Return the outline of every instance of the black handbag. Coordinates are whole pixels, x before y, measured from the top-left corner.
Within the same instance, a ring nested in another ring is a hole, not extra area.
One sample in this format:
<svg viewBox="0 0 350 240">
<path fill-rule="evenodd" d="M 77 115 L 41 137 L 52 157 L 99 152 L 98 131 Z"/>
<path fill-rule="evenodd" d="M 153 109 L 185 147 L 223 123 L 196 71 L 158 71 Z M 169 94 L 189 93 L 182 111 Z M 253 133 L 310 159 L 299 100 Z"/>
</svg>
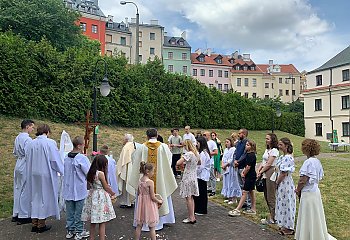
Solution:
<svg viewBox="0 0 350 240">
<path fill-rule="evenodd" d="M 257 179 L 255 183 L 256 189 L 258 192 L 264 192 L 265 184 L 265 179 L 261 179 L 263 178 L 261 177 Z"/>
</svg>

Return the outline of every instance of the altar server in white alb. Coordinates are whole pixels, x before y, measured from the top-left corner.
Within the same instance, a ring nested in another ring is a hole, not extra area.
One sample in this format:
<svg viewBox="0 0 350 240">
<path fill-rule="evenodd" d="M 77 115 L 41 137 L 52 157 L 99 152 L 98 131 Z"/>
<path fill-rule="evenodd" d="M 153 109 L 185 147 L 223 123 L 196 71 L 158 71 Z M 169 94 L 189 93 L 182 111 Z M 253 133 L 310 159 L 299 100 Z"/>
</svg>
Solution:
<svg viewBox="0 0 350 240">
<path fill-rule="evenodd" d="M 120 195 L 118 188 L 117 178 L 116 173 L 116 162 L 113 157 L 112 155 L 107 155 L 110 153 L 109 148 L 107 145 L 104 145 L 100 150 L 100 154 L 103 155 L 105 155 L 108 160 L 108 172 L 107 170 L 108 176 L 108 183 L 111 187 L 116 196 Z"/>
<path fill-rule="evenodd" d="M 140 177 L 140 162 L 151 163 L 154 167 L 154 174 L 151 178 L 155 184 L 154 189 L 155 193 L 161 195 L 162 199 L 164 199 L 163 203 L 159 210 L 159 217 L 160 215 L 159 224 L 154 228 L 157 230 L 162 229 L 164 223 L 175 223 L 175 219 L 171 195 L 177 189 L 177 184 L 171 168 L 172 159 L 172 155 L 167 145 L 158 141 L 157 140 L 158 133 L 156 129 L 152 128 L 146 131 L 148 141 L 143 144 L 139 147 L 137 147 L 133 155 L 133 163 L 129 183 L 133 187 L 133 191 L 129 194 L 135 194 L 139 184 Z M 149 231 L 148 227 L 144 225 L 142 228 L 143 231 Z M 135 203 L 135 210 L 137 206 L 137 202 Z M 134 227 L 136 227 L 136 222 L 134 222 Z"/>
<path fill-rule="evenodd" d="M 81 220 L 81 216 L 84 204 L 85 199 L 88 195 L 87 186 L 87 179 L 86 181 L 87 174 L 90 168 L 90 163 L 88 158 L 82 153 L 84 148 L 84 141 L 83 137 L 78 136 L 73 139 L 73 150 L 69 152 L 67 156 L 64 160 L 64 165 L 63 198 L 65 199 L 66 209 L 66 227 L 67 231 L 66 238 L 70 239 L 74 237 L 75 240 L 79 240 L 83 238 L 83 221 Z"/>
<path fill-rule="evenodd" d="M 42 233 L 52 228 L 48 224 L 47 226 L 45 221 L 47 217 L 53 216 L 59 219 L 60 215 L 58 203 L 58 172 L 62 175 L 64 174 L 63 166 L 57 146 L 56 142 L 48 137 L 51 131 L 49 125 L 44 124 L 37 127 L 37 138 L 31 142 L 26 151 L 28 163 L 28 189 L 29 199 L 31 203 L 32 232 Z"/>
<path fill-rule="evenodd" d="M 132 156 L 135 150 L 137 145 L 134 141 L 134 137 L 130 134 L 125 134 L 124 137 L 123 147 L 117 164 L 117 176 L 118 180 L 119 190 L 121 194 L 118 198 L 119 203 L 121 208 L 132 207 L 135 198 L 134 195 L 136 194 L 130 194 L 134 189 L 129 185 L 128 181 L 130 178 L 133 163 L 132 162 Z"/>
<path fill-rule="evenodd" d="M 17 222 L 17 224 L 23 224 L 31 222 L 30 215 L 30 202 L 28 198 L 28 194 L 24 194 L 24 190 L 26 186 L 27 170 L 27 162 L 25 154 L 25 150 L 28 145 L 32 142 L 32 138 L 28 135 L 34 130 L 34 121 L 27 119 L 22 121 L 21 126 L 22 132 L 17 136 L 15 140 L 13 153 L 16 158 L 16 163 L 14 171 L 14 200 L 13 209 L 12 222 Z"/>
</svg>

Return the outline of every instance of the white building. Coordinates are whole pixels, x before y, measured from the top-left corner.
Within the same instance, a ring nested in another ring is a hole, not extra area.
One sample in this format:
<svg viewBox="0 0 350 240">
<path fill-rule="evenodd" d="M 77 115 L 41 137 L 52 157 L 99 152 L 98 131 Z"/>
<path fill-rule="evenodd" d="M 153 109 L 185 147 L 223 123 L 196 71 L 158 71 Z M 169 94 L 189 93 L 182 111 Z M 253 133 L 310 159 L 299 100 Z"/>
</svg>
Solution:
<svg viewBox="0 0 350 240">
<path fill-rule="evenodd" d="M 308 138 L 313 138 L 319 140 L 332 140 L 332 133 L 333 131 L 337 133 L 334 137 L 338 137 L 338 141 L 342 141 L 349 142 L 350 134 L 349 130 L 350 114 L 350 103 L 349 99 L 350 91 L 350 76 L 349 72 L 350 66 L 350 46 L 341 52 L 320 67 L 308 73 L 306 77 L 307 84 L 307 88 L 304 92 L 304 108 L 305 130 L 305 136 Z"/>
</svg>

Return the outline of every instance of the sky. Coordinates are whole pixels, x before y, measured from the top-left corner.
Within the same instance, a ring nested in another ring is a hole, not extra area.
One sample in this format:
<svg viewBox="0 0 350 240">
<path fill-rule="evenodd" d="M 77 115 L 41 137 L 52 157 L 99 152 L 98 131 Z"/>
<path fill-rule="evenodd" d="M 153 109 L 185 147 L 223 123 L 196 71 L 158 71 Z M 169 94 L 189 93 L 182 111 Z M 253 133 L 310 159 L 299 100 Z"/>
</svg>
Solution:
<svg viewBox="0 0 350 240">
<path fill-rule="evenodd" d="M 157 19 L 160 25 L 164 26 L 168 36 L 180 36 L 182 32 L 186 30 L 186 39 L 192 47 L 192 52 L 199 48 L 203 50 L 210 48 L 213 52 L 228 55 L 236 51 L 250 54 L 253 61 L 257 64 L 267 64 L 271 59 L 277 64 L 294 64 L 300 72 L 304 70 L 310 71 L 320 66 L 341 51 L 350 45 L 350 23 L 349 19 L 350 0 L 344 0 L 178 0 L 174 1 L 164 0 L 132 0 L 138 5 L 140 16 L 140 22 L 149 23 L 153 19 Z M 136 9 L 132 4 L 120 5 L 120 0 L 99 0 L 99 5 L 105 15 L 113 15 L 116 22 L 125 21 L 125 17 L 131 18 L 135 17 Z"/>
</svg>

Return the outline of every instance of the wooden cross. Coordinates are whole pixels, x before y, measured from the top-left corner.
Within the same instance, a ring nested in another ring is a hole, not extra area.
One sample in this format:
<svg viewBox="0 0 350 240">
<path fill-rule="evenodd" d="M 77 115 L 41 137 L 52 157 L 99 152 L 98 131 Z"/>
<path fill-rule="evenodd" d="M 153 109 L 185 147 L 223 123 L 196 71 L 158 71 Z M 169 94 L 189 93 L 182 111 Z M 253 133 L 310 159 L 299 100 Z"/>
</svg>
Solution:
<svg viewBox="0 0 350 240">
<path fill-rule="evenodd" d="M 89 147 L 90 138 L 90 134 L 94 131 L 96 126 L 100 124 L 98 123 L 90 123 L 90 122 L 92 115 L 90 110 L 87 110 L 86 117 L 85 127 L 84 144 L 84 154 L 86 154 Z"/>
</svg>

